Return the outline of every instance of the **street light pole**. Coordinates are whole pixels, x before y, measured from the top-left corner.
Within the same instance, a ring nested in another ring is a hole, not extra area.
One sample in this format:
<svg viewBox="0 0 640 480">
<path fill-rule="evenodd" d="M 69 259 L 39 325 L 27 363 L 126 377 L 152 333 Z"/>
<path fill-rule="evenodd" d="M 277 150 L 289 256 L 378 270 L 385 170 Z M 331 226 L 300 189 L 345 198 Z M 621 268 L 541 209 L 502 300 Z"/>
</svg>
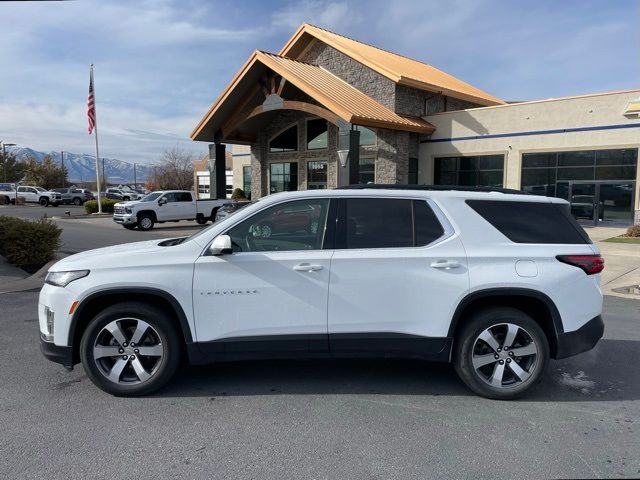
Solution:
<svg viewBox="0 0 640 480">
<path fill-rule="evenodd" d="M 105 191 L 106 191 L 107 185 L 107 180 L 105 176 L 105 160 L 103 157 L 102 162 L 102 180 L 104 184 Z"/>
</svg>

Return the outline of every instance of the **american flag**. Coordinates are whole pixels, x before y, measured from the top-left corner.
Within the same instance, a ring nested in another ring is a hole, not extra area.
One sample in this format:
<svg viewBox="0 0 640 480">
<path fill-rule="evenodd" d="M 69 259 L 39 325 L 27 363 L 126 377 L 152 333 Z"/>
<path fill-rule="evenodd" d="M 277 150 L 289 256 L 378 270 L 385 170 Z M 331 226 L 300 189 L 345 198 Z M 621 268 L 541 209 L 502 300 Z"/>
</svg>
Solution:
<svg viewBox="0 0 640 480">
<path fill-rule="evenodd" d="M 88 133 L 91 134 L 95 126 L 95 108 L 94 97 L 93 74 L 93 68 L 91 68 L 90 75 L 90 80 L 88 97 L 87 102 L 88 127 Z"/>
</svg>

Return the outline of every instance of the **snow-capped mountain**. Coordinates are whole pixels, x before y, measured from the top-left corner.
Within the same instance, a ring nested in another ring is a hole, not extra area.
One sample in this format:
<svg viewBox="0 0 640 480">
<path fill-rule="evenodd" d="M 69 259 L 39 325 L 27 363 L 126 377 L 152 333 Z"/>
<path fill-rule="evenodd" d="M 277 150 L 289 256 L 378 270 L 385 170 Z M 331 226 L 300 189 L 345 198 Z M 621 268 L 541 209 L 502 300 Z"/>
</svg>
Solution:
<svg viewBox="0 0 640 480">
<path fill-rule="evenodd" d="M 68 172 L 68 180 L 72 182 L 87 181 L 95 181 L 95 156 L 84 154 L 77 154 L 64 151 L 64 165 Z M 124 183 L 129 183 L 134 181 L 134 164 L 116 159 L 104 158 L 104 172 L 108 182 L 113 184 Z M 45 152 L 37 151 L 27 147 L 7 147 L 7 153 L 11 152 L 15 154 L 18 160 L 24 160 L 30 156 L 41 162 L 45 155 L 49 155 L 56 164 L 60 165 L 61 157 L 61 152 Z M 152 176 L 153 171 L 153 167 L 145 165 L 137 164 L 135 177 L 138 183 L 144 183 L 147 178 Z"/>
</svg>

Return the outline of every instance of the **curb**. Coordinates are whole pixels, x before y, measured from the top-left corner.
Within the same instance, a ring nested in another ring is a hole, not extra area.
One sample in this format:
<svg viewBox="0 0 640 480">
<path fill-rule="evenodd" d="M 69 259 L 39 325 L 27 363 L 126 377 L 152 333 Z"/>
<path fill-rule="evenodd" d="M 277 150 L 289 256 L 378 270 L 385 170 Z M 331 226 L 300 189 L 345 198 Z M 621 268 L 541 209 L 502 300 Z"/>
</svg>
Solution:
<svg viewBox="0 0 640 480">
<path fill-rule="evenodd" d="M 44 279 L 50 267 L 57 262 L 70 255 L 59 252 L 57 252 L 52 260 L 39 269 L 39 270 L 30 276 L 16 281 L 6 286 L 0 286 L 0 294 L 20 292 L 37 289 L 41 288 L 44 283 Z"/>
</svg>

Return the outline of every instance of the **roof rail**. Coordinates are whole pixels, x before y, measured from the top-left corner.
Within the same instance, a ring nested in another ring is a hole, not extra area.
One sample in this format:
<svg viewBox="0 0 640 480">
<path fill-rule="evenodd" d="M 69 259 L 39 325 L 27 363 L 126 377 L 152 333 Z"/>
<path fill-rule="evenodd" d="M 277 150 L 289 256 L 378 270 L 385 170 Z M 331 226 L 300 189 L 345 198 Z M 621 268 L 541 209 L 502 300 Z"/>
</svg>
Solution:
<svg viewBox="0 0 640 480">
<path fill-rule="evenodd" d="M 480 192 L 495 192 L 507 194 L 530 195 L 530 193 L 519 190 L 496 187 L 484 186 L 465 186 L 443 185 L 419 185 L 397 184 L 356 184 L 352 185 L 337 187 L 337 189 L 352 190 L 377 189 L 404 190 L 438 191 L 457 191 Z"/>
</svg>

